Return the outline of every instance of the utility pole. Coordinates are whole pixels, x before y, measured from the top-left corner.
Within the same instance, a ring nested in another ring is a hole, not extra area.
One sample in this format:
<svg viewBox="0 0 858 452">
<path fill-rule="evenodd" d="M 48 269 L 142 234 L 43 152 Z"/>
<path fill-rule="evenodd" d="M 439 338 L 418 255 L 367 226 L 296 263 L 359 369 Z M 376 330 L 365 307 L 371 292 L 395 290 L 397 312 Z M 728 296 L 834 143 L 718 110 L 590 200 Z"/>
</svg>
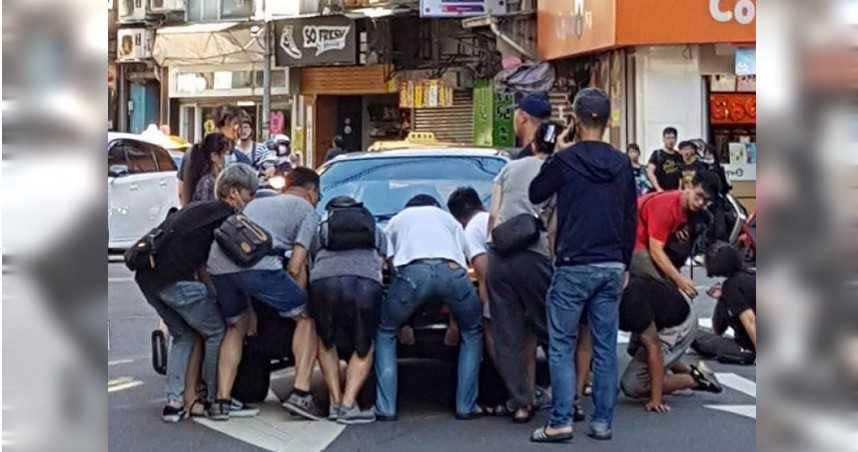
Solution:
<svg viewBox="0 0 858 452">
<path fill-rule="evenodd" d="M 271 95 L 271 75 L 272 67 L 271 63 L 272 55 L 272 45 L 270 25 L 270 16 L 267 9 L 267 2 L 263 1 L 264 21 L 263 27 L 264 45 L 263 89 L 262 121 L 263 127 L 263 140 L 269 139 L 270 129 Z"/>
</svg>

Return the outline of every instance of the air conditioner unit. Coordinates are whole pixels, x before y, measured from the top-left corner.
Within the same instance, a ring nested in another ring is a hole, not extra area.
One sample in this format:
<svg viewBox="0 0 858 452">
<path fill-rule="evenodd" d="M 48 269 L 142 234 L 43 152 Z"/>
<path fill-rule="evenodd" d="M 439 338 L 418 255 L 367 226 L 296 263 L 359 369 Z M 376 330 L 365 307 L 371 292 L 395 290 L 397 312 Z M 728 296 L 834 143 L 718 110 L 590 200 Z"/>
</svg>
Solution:
<svg viewBox="0 0 858 452">
<path fill-rule="evenodd" d="M 150 8 L 152 13 L 161 14 L 165 14 L 175 12 L 184 12 L 186 8 L 186 0 L 150 0 Z"/>
<path fill-rule="evenodd" d="M 138 62 L 152 58 L 152 47 L 154 39 L 154 34 L 153 30 L 141 28 L 126 28 L 117 30 L 117 62 Z"/>
<path fill-rule="evenodd" d="M 150 0 L 119 0 L 119 10 L 118 14 L 120 22 L 124 23 L 139 22 L 144 21 L 150 13 L 149 4 Z"/>
</svg>

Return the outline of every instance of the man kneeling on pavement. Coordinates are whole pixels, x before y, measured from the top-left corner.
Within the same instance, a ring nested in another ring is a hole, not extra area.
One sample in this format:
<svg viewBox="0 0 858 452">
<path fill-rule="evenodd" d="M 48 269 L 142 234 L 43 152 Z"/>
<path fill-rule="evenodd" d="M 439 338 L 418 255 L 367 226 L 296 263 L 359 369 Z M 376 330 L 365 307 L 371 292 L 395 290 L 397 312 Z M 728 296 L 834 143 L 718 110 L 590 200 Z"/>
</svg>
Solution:
<svg viewBox="0 0 858 452">
<path fill-rule="evenodd" d="M 646 195 L 638 201 L 638 217 L 635 249 L 630 269 L 631 281 L 625 291 L 621 305 L 621 328 L 632 332 L 630 351 L 634 357 L 623 376 L 621 388 L 627 396 L 637 398 L 649 396 L 650 400 L 646 407 L 647 411 L 664 412 L 669 410 L 662 398 L 663 394 L 684 389 L 693 389 L 719 393 L 723 390 L 713 374 L 702 364 L 690 367 L 679 360 L 694 340 L 697 321 L 688 303 L 698 295 L 694 282 L 682 273 L 672 262 L 665 250 L 665 245 L 672 236 L 688 241 L 687 225 L 689 216 L 701 211 L 718 192 L 720 183 L 713 173 L 699 171 L 683 189 Z M 673 374 L 665 377 L 667 369 Z"/>
</svg>

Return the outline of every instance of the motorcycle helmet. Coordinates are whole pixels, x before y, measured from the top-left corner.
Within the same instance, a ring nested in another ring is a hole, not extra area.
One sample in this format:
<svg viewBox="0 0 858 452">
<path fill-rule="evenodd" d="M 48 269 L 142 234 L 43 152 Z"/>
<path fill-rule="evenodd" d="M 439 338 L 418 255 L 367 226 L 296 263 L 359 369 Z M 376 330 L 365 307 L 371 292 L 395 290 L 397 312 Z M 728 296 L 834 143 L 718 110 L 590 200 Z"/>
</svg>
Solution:
<svg viewBox="0 0 858 452">
<path fill-rule="evenodd" d="M 267 144 L 269 150 L 279 155 L 284 156 L 289 155 L 290 151 L 290 147 L 291 139 L 286 135 L 282 134 L 278 134 L 269 139 Z"/>
</svg>

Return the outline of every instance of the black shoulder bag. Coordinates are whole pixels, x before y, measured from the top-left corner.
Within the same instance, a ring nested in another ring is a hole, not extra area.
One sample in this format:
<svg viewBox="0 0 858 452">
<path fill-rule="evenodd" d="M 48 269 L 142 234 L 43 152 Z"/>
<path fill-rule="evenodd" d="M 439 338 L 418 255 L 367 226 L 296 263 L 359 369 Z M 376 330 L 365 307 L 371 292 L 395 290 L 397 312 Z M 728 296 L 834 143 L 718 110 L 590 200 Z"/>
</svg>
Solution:
<svg viewBox="0 0 858 452">
<path fill-rule="evenodd" d="M 542 232 L 546 230 L 543 221 L 538 217 L 527 213 L 523 213 L 515 216 L 494 228 L 491 233 L 492 239 L 492 248 L 501 255 L 509 255 L 513 253 L 527 249 L 538 241 Z"/>
</svg>

